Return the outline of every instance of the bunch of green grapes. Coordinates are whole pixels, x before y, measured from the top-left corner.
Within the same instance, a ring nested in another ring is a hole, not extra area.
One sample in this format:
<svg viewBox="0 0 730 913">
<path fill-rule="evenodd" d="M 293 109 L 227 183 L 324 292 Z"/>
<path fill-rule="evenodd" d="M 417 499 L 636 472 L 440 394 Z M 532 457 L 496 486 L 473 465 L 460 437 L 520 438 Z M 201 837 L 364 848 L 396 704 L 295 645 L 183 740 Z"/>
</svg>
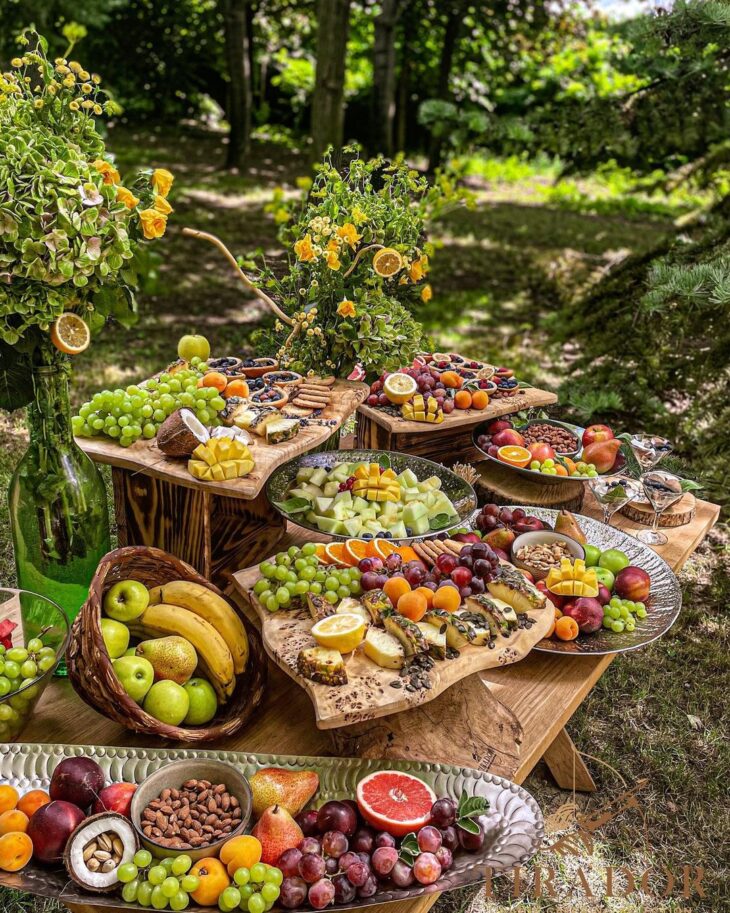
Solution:
<svg viewBox="0 0 730 913">
<path fill-rule="evenodd" d="M 78 413 L 72 420 L 73 433 L 82 437 L 106 436 L 127 447 L 142 437 L 152 440 L 160 426 L 170 414 L 182 407 L 189 408 L 204 425 L 218 425 L 218 413 L 225 408 L 226 402 L 215 387 L 198 387 L 198 382 L 203 375 L 200 359 L 194 358 L 188 367 L 172 373 L 165 372 L 141 385 L 135 385 L 95 394 L 91 400 L 81 406 Z"/>
<path fill-rule="evenodd" d="M 188 854 L 163 859 L 158 864 L 152 865 L 152 855 L 147 849 L 140 849 L 135 855 L 132 862 L 121 865 L 117 872 L 118 881 L 123 884 L 122 897 L 127 903 L 137 903 L 142 906 L 162 910 L 168 908 L 174 911 L 183 911 L 190 903 L 190 894 L 197 890 L 200 884 L 200 878 L 188 872 L 194 863 Z"/>
<path fill-rule="evenodd" d="M 316 555 L 316 544 L 308 543 L 301 548 L 294 546 L 276 555 L 274 560 L 262 562 L 258 567 L 262 577 L 254 584 L 254 592 L 265 607 L 273 613 L 282 607 L 288 607 L 292 601 L 309 593 L 322 594 L 333 605 L 343 598 L 359 595 L 362 591 L 360 581 L 362 575 L 358 567 L 343 567 L 323 566 Z"/>
<path fill-rule="evenodd" d="M 218 906 L 222 913 L 230 913 L 237 908 L 247 913 L 264 913 L 272 908 L 279 896 L 283 877 L 281 870 L 275 867 L 259 862 L 249 868 L 241 867 L 236 870 L 233 877 L 233 884 L 224 889 L 218 900 Z"/>
<path fill-rule="evenodd" d="M 642 620 L 647 617 L 648 612 L 644 603 L 624 599 L 614 596 L 603 608 L 603 627 L 616 633 L 633 632 L 637 623 L 636 619 Z"/>
</svg>

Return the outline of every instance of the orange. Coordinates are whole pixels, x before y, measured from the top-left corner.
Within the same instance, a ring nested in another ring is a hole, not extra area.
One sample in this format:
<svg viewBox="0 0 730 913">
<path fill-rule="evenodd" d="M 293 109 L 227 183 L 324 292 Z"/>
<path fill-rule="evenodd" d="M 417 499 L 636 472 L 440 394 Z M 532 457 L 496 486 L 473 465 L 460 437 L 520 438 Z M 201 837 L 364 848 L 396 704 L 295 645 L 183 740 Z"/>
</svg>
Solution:
<svg viewBox="0 0 730 913">
<path fill-rule="evenodd" d="M 384 247 L 377 252 L 373 258 L 372 264 L 375 272 L 382 277 L 388 278 L 394 275 L 402 269 L 403 265 L 403 260 L 399 252 L 392 248 Z"/>
<path fill-rule="evenodd" d="M 228 379 L 221 372 L 210 371 L 204 375 L 198 382 L 198 387 L 214 387 L 220 392 L 225 391 L 228 385 Z"/>
<path fill-rule="evenodd" d="M 16 789 L 12 786 L 8 784 L 0 785 L 0 813 L 16 808 L 19 800 L 19 795 Z"/>
<path fill-rule="evenodd" d="M 324 553 L 329 560 L 328 563 L 333 564 L 345 565 L 347 563 L 344 556 L 344 544 L 340 542 L 332 542 L 325 545 Z"/>
<path fill-rule="evenodd" d="M 204 906 L 215 906 L 221 893 L 229 886 L 230 880 L 225 867 L 219 859 L 212 857 L 205 857 L 194 864 L 190 871 L 191 875 L 197 876 L 200 880 L 199 887 L 190 895 L 197 904 Z"/>
<path fill-rule="evenodd" d="M 442 585 L 437 589 L 433 595 L 433 607 L 451 612 L 457 611 L 461 603 L 461 599 L 459 591 L 456 587 L 448 585 Z"/>
<path fill-rule="evenodd" d="M 236 379 L 228 383 L 224 391 L 224 395 L 226 398 L 233 397 L 247 398 L 249 395 L 249 387 L 246 381 L 241 379 Z"/>
<path fill-rule="evenodd" d="M 436 592 L 425 586 L 423 587 L 418 587 L 412 592 L 421 594 L 425 598 L 428 610 L 432 607 L 435 593 Z"/>
<path fill-rule="evenodd" d="M 527 466 L 532 459 L 532 455 L 527 448 L 517 445 L 507 445 L 499 448 L 497 454 L 498 460 L 514 466 L 521 467 Z"/>
<path fill-rule="evenodd" d="M 252 835 L 242 835 L 228 840 L 221 849 L 219 856 L 221 862 L 227 866 L 228 873 L 231 878 L 237 869 L 242 867 L 250 868 L 261 860 L 262 847 L 260 841 Z"/>
<path fill-rule="evenodd" d="M 555 633 L 558 638 L 565 641 L 571 641 L 578 637 L 579 631 L 578 623 L 572 618 L 568 616 L 563 616 L 555 622 Z"/>
<path fill-rule="evenodd" d="M 419 555 L 411 546 L 405 545 L 404 546 L 400 546 L 394 549 L 401 557 L 404 563 L 414 560 L 420 560 Z"/>
<path fill-rule="evenodd" d="M 408 582 L 404 577 L 394 576 L 387 580 L 383 587 L 384 591 L 394 606 L 398 604 L 400 598 L 404 595 L 411 592 L 412 588 Z"/>
<path fill-rule="evenodd" d="M 405 593 L 398 599 L 397 606 L 397 612 L 415 622 L 421 620 L 428 608 L 426 598 L 420 593 L 414 591 Z"/>
<path fill-rule="evenodd" d="M 74 355 L 81 353 L 87 348 L 90 342 L 90 329 L 80 316 L 70 312 L 64 312 L 51 324 L 50 335 L 51 341 L 55 347 L 65 354 Z"/>
<path fill-rule="evenodd" d="M 330 560 L 326 554 L 326 545 L 323 543 L 316 543 L 316 551 L 315 553 L 320 563 L 325 564 L 331 564 Z"/>
<path fill-rule="evenodd" d="M 377 538 L 373 540 L 372 539 L 374 556 L 379 557 L 384 560 L 389 555 L 397 550 L 393 544 L 384 538 Z"/>
<path fill-rule="evenodd" d="M 13 809 L 3 812 L 0 816 L 0 835 L 12 832 L 26 832 L 29 821 L 28 816 L 23 812 L 17 809 Z"/>
<path fill-rule="evenodd" d="M 556 462 L 555 468 L 557 476 L 561 476 L 568 477 L 568 470 L 562 465 Z"/>
<path fill-rule="evenodd" d="M 50 802 L 50 795 L 45 791 L 40 789 L 36 789 L 30 791 L 22 796 L 17 804 L 17 808 L 24 813 L 30 818 L 37 809 Z"/>
<path fill-rule="evenodd" d="M 368 542 L 363 540 L 355 539 L 350 539 L 345 542 L 344 547 L 344 558 L 347 564 L 355 567 L 362 558 L 368 557 L 369 551 Z"/>
<path fill-rule="evenodd" d="M 440 374 L 440 379 L 446 388 L 457 389 L 461 388 L 463 381 L 459 374 L 453 371 L 447 371 Z"/>
<path fill-rule="evenodd" d="M 466 390 L 459 390 L 454 397 L 454 404 L 457 409 L 468 409 L 472 404 L 472 395 Z"/>
<path fill-rule="evenodd" d="M 489 403 L 489 397 L 485 390 L 476 390 L 472 396 L 472 407 L 479 410 L 483 410 Z"/>
<path fill-rule="evenodd" d="M 15 872 L 20 870 L 29 862 L 33 852 L 33 844 L 29 836 L 22 832 L 11 832 L 0 836 L 0 869 L 9 872 Z"/>
</svg>

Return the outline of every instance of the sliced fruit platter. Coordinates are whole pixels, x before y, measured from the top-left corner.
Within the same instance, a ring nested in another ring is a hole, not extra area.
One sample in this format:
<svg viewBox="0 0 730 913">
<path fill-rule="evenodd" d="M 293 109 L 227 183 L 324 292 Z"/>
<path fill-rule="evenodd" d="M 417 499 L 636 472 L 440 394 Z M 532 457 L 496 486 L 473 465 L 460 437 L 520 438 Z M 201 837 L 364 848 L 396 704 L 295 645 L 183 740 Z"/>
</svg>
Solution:
<svg viewBox="0 0 730 913">
<path fill-rule="evenodd" d="M 487 866 L 498 872 L 527 863 L 541 846 L 543 822 L 539 806 L 526 790 L 489 773 L 441 764 L 203 752 L 144 749 L 21 745 L 3 748 L 0 799 L 4 829 L 0 841 L 0 884 L 46 897 L 62 897 L 67 904 L 181 910 L 219 909 L 222 913 L 262 913 L 274 907 L 290 910 L 349 909 L 417 897 L 430 890 L 439 892 L 483 881 Z"/>
<path fill-rule="evenodd" d="M 608 426 L 596 424 L 583 428 L 568 423 L 544 419 L 537 419 L 518 424 L 514 419 L 504 417 L 492 420 L 476 427 L 473 432 L 473 445 L 488 458 L 503 464 L 530 478 L 541 477 L 543 481 L 557 482 L 568 481 L 584 482 L 599 475 L 619 471 L 625 464 L 620 442 Z"/>
<path fill-rule="evenodd" d="M 352 450 L 297 457 L 277 469 L 267 482 L 267 496 L 277 510 L 297 525 L 338 538 L 384 538 L 404 541 L 430 535 L 447 528 L 469 516 L 476 506 L 476 496 L 471 486 L 462 478 L 441 465 L 420 457 L 390 451 Z"/>
<path fill-rule="evenodd" d="M 467 547 L 474 555 L 462 563 L 458 553 L 465 543 L 448 539 L 424 541 L 400 546 L 382 538 L 324 544 L 311 542 L 281 552 L 255 567 L 234 575 L 235 584 L 248 601 L 261 627 L 264 647 L 276 664 L 306 689 L 314 705 L 319 728 L 331 728 L 392 713 L 435 698 L 448 687 L 471 673 L 522 659 L 553 626 L 554 609 L 545 596 L 519 570 L 500 560 L 486 542 Z"/>
<path fill-rule="evenodd" d="M 541 651 L 593 655 L 628 651 L 644 646 L 663 635 L 675 621 L 681 608 L 681 590 L 673 571 L 656 552 L 620 530 L 588 517 L 574 515 L 569 512 L 535 508 L 508 507 L 488 503 L 473 516 L 472 522 L 475 532 L 456 534 L 454 539 L 474 539 L 470 551 L 480 547 L 477 543 L 479 536 L 503 560 L 509 560 L 533 581 L 537 589 L 548 599 L 555 616 L 548 635 L 534 648 Z M 468 545 L 460 550 L 462 562 Z"/>
</svg>

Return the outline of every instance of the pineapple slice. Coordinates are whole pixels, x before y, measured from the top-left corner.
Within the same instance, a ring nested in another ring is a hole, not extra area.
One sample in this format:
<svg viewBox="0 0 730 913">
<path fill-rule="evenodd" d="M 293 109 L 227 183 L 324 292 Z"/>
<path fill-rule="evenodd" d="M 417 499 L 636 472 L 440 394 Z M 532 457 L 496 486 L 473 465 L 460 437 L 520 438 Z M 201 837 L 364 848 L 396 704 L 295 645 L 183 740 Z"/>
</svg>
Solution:
<svg viewBox="0 0 730 913">
<path fill-rule="evenodd" d="M 300 651 L 297 661 L 298 672 L 303 676 L 321 684 L 336 686 L 347 684 L 347 675 L 341 653 L 337 650 L 317 646 Z"/>
<path fill-rule="evenodd" d="M 432 624 L 424 622 L 417 622 L 417 627 L 420 629 L 428 644 L 428 651 L 431 656 L 436 659 L 442 660 L 446 658 L 446 635 L 444 630 Z"/>
<path fill-rule="evenodd" d="M 380 629 L 371 626 L 367 631 L 363 646 L 364 654 L 381 667 L 391 669 L 401 669 L 405 663 L 405 652 L 403 647 L 396 637 Z"/>
<path fill-rule="evenodd" d="M 531 610 L 544 608 L 548 599 L 515 568 L 503 563 L 500 567 L 498 576 L 487 584 L 488 591 L 493 596 L 509 605 L 518 613 L 525 613 Z"/>
</svg>

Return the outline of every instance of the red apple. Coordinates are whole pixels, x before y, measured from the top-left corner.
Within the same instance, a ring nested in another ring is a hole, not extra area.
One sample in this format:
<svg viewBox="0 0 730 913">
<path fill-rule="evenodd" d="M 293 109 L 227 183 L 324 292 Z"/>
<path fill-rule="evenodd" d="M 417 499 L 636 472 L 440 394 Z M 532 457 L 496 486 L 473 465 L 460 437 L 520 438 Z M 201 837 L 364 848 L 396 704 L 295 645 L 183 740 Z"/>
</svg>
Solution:
<svg viewBox="0 0 730 913">
<path fill-rule="evenodd" d="M 501 561 L 508 562 L 510 561 L 509 555 L 502 548 L 491 546 L 494 553 Z"/>
<path fill-rule="evenodd" d="M 85 815 L 77 805 L 63 800 L 55 800 L 37 809 L 31 817 L 26 831 L 33 844 L 33 856 L 37 861 L 48 864 L 59 862 L 62 858 L 66 843 L 75 829 L 84 819 Z"/>
<path fill-rule="evenodd" d="M 505 446 L 524 446 L 524 438 L 516 430 L 509 428 L 511 429 L 505 429 L 495 434 L 492 439 L 492 445 L 498 448 Z"/>
<path fill-rule="evenodd" d="M 546 528 L 544 522 L 533 516 L 527 516 L 522 519 L 513 523 L 513 528 L 516 533 L 520 534 L 529 532 L 542 530 Z"/>
<path fill-rule="evenodd" d="M 646 602 L 650 594 L 651 580 L 649 574 L 641 568 L 629 565 L 621 570 L 616 576 L 613 589 L 614 593 L 621 598 L 639 602 Z"/>
<path fill-rule="evenodd" d="M 599 590 L 598 594 L 596 598 L 601 605 L 605 605 L 609 603 L 611 598 L 611 592 L 604 584 L 599 585 Z"/>
<path fill-rule="evenodd" d="M 536 588 L 546 596 L 549 601 L 553 604 L 555 608 L 561 609 L 567 598 L 552 593 L 548 589 L 544 580 L 540 580 L 535 583 Z"/>
<path fill-rule="evenodd" d="M 458 533 L 453 536 L 453 540 L 456 541 L 466 543 L 476 543 L 482 541 L 480 537 L 477 533 L 471 532 L 466 533 Z"/>
<path fill-rule="evenodd" d="M 132 797 L 137 788 L 136 784 L 124 782 L 118 782 L 110 785 L 101 790 L 97 799 L 94 803 L 92 809 L 92 814 L 98 814 L 105 811 L 110 811 L 115 812 L 129 818 Z"/>
<path fill-rule="evenodd" d="M 592 443 L 584 447 L 581 457 L 582 462 L 594 464 L 597 471 L 602 474 L 608 472 L 613 468 L 616 458 L 621 446 L 621 442 L 613 438 L 609 440 Z"/>
<path fill-rule="evenodd" d="M 595 598 L 589 597 L 579 597 L 579 598 L 567 604 L 563 608 L 563 613 L 574 619 L 582 633 L 587 634 L 595 633 L 602 627 L 603 615 L 603 607 L 599 601 Z"/>
<path fill-rule="evenodd" d="M 593 443 L 605 441 L 615 438 L 613 432 L 607 425 L 599 424 L 594 424 L 587 427 L 584 431 L 582 437 L 582 445 L 585 447 Z"/>
<path fill-rule="evenodd" d="M 493 435 L 503 430 L 511 429 L 513 426 L 511 421 L 503 419 L 495 419 L 489 423 L 486 429 L 487 433 Z"/>
<path fill-rule="evenodd" d="M 528 449 L 532 455 L 533 459 L 538 461 L 541 463 L 548 459 L 554 459 L 556 455 L 554 450 L 547 442 L 534 442 L 528 446 Z"/>
<path fill-rule="evenodd" d="M 506 527 L 500 527 L 490 531 L 483 539 L 491 548 L 498 548 L 508 553 L 516 537 L 515 533 L 510 529 Z"/>
</svg>

